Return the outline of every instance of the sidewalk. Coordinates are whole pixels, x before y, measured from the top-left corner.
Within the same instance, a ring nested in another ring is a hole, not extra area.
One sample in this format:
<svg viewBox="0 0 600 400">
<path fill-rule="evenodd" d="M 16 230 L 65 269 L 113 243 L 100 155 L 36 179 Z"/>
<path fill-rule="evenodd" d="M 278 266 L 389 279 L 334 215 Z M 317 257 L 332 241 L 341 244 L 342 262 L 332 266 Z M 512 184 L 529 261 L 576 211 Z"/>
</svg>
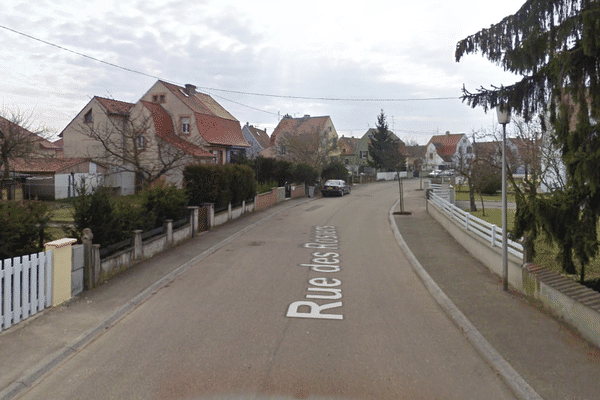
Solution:
<svg viewBox="0 0 600 400">
<path fill-rule="evenodd" d="M 306 203 L 310 199 L 301 199 L 284 201 L 266 210 L 249 214 L 236 220 L 229 222 L 139 264 L 104 284 L 75 298 L 68 303 L 59 307 L 47 309 L 5 331 L 0 332 L 0 400 L 7 400 L 13 398 L 37 379 L 84 346 L 123 317 L 130 311 L 180 274 L 227 243 L 267 219 L 286 209 Z"/>
<path fill-rule="evenodd" d="M 596 399 L 600 397 L 600 349 L 583 340 L 567 326 L 540 310 L 516 291 L 503 292 L 501 278 L 491 274 L 486 267 L 469 255 L 426 211 L 425 191 L 411 190 L 408 182 L 405 199 L 404 208 L 413 214 L 394 217 L 400 234 L 418 261 L 431 278 L 492 346 L 543 399 Z"/>
</svg>

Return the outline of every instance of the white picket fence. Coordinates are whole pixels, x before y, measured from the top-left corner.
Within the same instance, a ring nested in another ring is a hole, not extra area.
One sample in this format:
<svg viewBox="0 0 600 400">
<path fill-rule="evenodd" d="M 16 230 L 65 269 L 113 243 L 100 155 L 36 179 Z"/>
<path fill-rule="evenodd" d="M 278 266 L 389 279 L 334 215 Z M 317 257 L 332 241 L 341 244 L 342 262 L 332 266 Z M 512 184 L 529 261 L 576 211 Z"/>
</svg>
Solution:
<svg viewBox="0 0 600 400">
<path fill-rule="evenodd" d="M 475 217 L 468 212 L 462 210 L 449 202 L 434 191 L 429 198 L 450 218 L 458 222 L 466 231 L 470 231 L 479 236 L 489 243 L 493 247 L 497 247 L 502 248 L 502 229 L 479 218 Z M 507 251 L 520 259 L 523 259 L 523 246 L 519 243 L 507 238 Z"/>
<path fill-rule="evenodd" d="M 52 293 L 52 251 L 48 251 L 0 261 L 0 331 L 24 320 L 51 305 Z"/>
</svg>

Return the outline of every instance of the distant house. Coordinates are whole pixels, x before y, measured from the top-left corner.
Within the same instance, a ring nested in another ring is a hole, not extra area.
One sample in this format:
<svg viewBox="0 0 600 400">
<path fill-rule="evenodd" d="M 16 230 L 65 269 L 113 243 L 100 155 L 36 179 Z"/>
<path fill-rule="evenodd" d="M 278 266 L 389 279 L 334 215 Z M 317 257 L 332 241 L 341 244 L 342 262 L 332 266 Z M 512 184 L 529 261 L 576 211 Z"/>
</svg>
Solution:
<svg viewBox="0 0 600 400">
<path fill-rule="evenodd" d="M 443 135 L 433 135 L 426 146 L 425 159 L 424 163 L 426 172 L 437 169 L 452 169 L 459 168 L 460 163 L 469 160 L 473 158 L 473 148 L 471 143 L 465 134 L 461 133 L 457 134 L 453 134 L 447 132 Z"/>
<path fill-rule="evenodd" d="M 279 123 L 271 135 L 269 148 L 260 152 L 261 156 L 268 157 L 295 162 L 302 162 L 310 164 L 319 170 L 335 156 L 339 155 L 337 132 L 330 117 L 326 116 L 313 117 L 306 115 L 300 118 L 296 118 L 286 115 Z"/>
<path fill-rule="evenodd" d="M 214 163 L 225 164 L 243 155 L 250 146 L 243 136 L 239 121 L 208 95 L 198 92 L 194 85 L 189 84 L 182 87 L 158 80 L 135 104 L 97 97 L 93 98 L 61 133 L 65 157 L 87 157 L 110 167 L 104 181 L 107 186 L 114 187 L 117 193 L 122 195 L 134 193 L 148 177 L 159 176 L 178 185 L 182 185 L 182 171 L 185 165 L 193 163 Z"/>
<path fill-rule="evenodd" d="M 369 145 L 373 136 L 377 131 L 376 129 L 370 128 L 358 141 L 356 144 L 357 162 L 358 167 L 363 166 L 365 167 L 369 166 L 371 161 L 372 161 L 372 157 L 369 152 Z M 392 132 L 390 132 L 393 138 L 397 140 L 399 146 L 400 154 L 406 157 L 408 156 L 405 143 Z"/>
<path fill-rule="evenodd" d="M 246 158 L 253 159 L 259 156 L 259 153 L 263 150 L 269 147 L 270 143 L 270 138 L 265 130 L 261 130 L 248 123 L 242 127 L 242 132 L 245 139 L 249 144 L 250 146 L 246 151 Z"/>
<path fill-rule="evenodd" d="M 406 146 L 407 156 L 407 165 L 409 171 L 420 171 L 424 168 L 426 153 L 427 146 L 421 145 L 419 146 Z"/>
<path fill-rule="evenodd" d="M 6 140 L 19 143 L 19 149 L 10 158 L 9 163 L 16 158 L 25 157 L 62 157 L 62 148 L 61 143 L 55 143 L 51 142 L 39 135 L 5 118 L 0 116 L 0 130 L 3 136 L 0 140 L 0 144 L 4 144 Z M 9 164 L 9 170 L 13 170 L 12 169 Z M 11 146 L 16 145 L 12 142 Z"/>
<path fill-rule="evenodd" d="M 338 141 L 340 156 L 341 160 L 349 171 L 356 174 L 360 171 L 358 171 L 359 161 L 357 149 L 357 145 L 360 139 L 352 137 L 346 137 L 342 136 Z"/>
</svg>

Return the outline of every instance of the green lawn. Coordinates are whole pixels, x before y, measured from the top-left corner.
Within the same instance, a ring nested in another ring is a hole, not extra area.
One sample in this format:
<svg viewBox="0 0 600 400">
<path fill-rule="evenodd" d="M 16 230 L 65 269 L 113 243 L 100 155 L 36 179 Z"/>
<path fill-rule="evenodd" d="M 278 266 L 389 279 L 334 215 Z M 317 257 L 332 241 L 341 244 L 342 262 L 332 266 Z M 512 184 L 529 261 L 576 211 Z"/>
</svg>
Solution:
<svg viewBox="0 0 600 400">
<path fill-rule="evenodd" d="M 544 236 L 537 238 L 535 245 L 535 256 L 532 262 L 555 272 L 562 273 L 562 268 L 556 259 L 558 254 L 558 250 L 555 244 L 547 243 Z M 473 215 L 485 221 L 495 225 L 501 227 L 502 223 L 502 212 L 501 208 L 485 208 L 485 216 L 481 208 L 481 202 L 478 196 L 476 196 L 476 203 L 478 211 L 470 213 Z M 586 266 L 586 281 L 591 281 L 600 278 L 600 255 Z M 515 209 L 507 209 L 507 226 L 509 233 L 512 229 L 514 224 Z M 456 191 L 456 200 L 468 200 L 468 192 L 462 192 Z M 484 196 L 484 201 L 501 201 L 501 195 L 494 196 Z M 579 281 L 579 275 L 570 277 Z M 507 201 L 511 201 L 510 193 L 507 197 Z M 512 198 L 514 202 L 514 194 Z"/>
</svg>

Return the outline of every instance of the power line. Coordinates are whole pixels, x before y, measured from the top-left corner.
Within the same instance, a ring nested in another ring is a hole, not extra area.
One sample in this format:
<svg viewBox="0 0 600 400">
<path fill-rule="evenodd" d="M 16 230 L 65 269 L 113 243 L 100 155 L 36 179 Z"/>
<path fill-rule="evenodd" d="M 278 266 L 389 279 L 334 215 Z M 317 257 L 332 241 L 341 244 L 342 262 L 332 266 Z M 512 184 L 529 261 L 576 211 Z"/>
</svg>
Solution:
<svg viewBox="0 0 600 400">
<path fill-rule="evenodd" d="M 281 95 L 240 91 L 230 90 L 199 86 L 200 89 L 238 94 L 265 97 L 306 100 L 336 101 L 359 102 L 398 102 L 421 101 L 452 100 L 459 100 L 461 97 L 441 97 L 419 98 L 347 98 L 325 97 L 294 96 L 290 95 Z M 130 72 L 168 82 L 174 82 L 157 76 L 122 66 L 93 57 L 83 53 L 72 50 L 50 42 L 13 29 L 0 24 L 1 28 L 25 37 L 82 57 L 117 68 Z M 225 100 L 250 108 L 267 113 L 276 115 L 276 114 L 249 106 L 230 100 L 223 98 Z"/>
</svg>

